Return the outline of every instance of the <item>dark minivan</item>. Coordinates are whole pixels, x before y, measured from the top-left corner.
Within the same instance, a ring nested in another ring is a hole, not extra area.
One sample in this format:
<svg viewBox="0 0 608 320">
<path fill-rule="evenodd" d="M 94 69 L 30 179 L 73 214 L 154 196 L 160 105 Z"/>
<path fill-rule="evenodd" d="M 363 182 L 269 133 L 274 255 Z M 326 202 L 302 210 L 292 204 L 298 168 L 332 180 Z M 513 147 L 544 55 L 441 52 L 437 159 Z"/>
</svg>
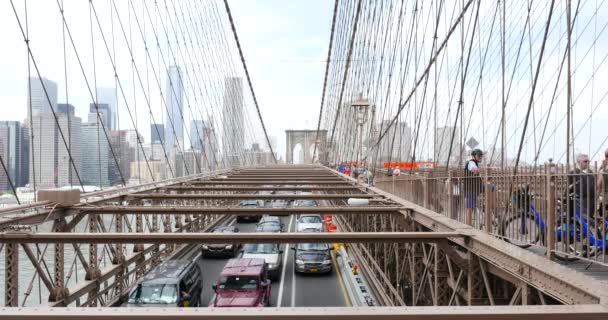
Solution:
<svg viewBox="0 0 608 320">
<path fill-rule="evenodd" d="M 198 265 L 195 261 L 185 260 L 169 260 L 162 263 L 145 275 L 144 279 L 129 293 L 126 306 L 131 307 L 199 307 L 202 291 L 202 273 Z"/>
</svg>

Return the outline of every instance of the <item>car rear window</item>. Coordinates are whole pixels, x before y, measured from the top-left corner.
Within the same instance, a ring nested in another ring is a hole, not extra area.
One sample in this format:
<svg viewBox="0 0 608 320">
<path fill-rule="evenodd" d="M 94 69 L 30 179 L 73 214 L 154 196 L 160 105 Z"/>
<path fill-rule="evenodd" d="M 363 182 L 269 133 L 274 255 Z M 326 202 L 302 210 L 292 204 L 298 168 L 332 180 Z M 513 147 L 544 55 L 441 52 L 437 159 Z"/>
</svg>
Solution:
<svg viewBox="0 0 608 320">
<path fill-rule="evenodd" d="M 301 216 L 299 220 L 300 223 L 322 223 L 322 219 L 318 216 Z"/>
<path fill-rule="evenodd" d="M 301 243 L 297 245 L 297 249 L 299 250 L 308 251 L 324 251 L 329 249 L 329 248 L 328 244 L 324 243 Z"/>
<path fill-rule="evenodd" d="M 277 244 L 248 244 L 244 246 L 244 251 L 245 253 L 254 254 L 269 254 L 278 253 L 279 249 Z"/>
</svg>

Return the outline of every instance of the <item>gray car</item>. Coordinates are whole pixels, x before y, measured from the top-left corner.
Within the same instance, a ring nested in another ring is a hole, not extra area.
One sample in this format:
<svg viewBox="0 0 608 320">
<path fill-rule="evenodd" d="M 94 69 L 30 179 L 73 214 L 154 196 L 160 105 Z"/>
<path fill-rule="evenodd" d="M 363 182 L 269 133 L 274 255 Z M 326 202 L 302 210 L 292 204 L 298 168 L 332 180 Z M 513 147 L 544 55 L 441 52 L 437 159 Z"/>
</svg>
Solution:
<svg viewBox="0 0 608 320">
<path fill-rule="evenodd" d="M 256 226 L 256 232 L 282 232 L 283 230 L 284 225 L 281 221 L 279 217 L 275 216 L 263 216 Z"/>
<path fill-rule="evenodd" d="M 294 265 L 294 272 L 299 273 L 329 273 L 332 271 L 331 248 L 327 243 L 301 243 L 293 247 L 295 264 Z"/>
</svg>

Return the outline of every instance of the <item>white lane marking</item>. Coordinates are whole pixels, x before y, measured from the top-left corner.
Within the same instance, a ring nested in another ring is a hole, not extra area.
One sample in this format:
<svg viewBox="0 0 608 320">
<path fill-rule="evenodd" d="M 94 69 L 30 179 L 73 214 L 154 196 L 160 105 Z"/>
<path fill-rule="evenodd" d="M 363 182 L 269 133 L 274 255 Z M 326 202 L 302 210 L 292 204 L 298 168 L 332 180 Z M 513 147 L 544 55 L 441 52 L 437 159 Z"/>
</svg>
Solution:
<svg viewBox="0 0 608 320">
<path fill-rule="evenodd" d="M 287 262 L 289 254 L 289 244 L 286 244 L 286 247 L 285 247 L 283 260 L 282 267 L 279 290 L 277 303 L 277 307 L 281 307 L 285 281 L 285 271 L 287 267 Z M 292 225 L 294 216 L 292 215 L 291 215 L 289 224 L 288 225 L 288 232 L 292 231 L 291 230 Z"/>
<path fill-rule="evenodd" d="M 293 269 L 292 272 L 293 273 L 292 275 L 291 294 L 291 307 L 295 307 L 295 297 L 296 289 L 295 291 L 296 285 L 296 276 L 295 269 Z M 294 257 L 294 264 L 295 262 L 295 255 Z"/>
<path fill-rule="evenodd" d="M 232 219 L 230 223 L 229 222 L 228 226 L 233 226 L 236 222 L 236 218 Z"/>
<path fill-rule="evenodd" d="M 291 293 L 291 307 L 295 307 L 295 299 L 296 289 L 295 291 L 296 285 L 296 277 L 295 268 L 293 268 L 292 270 L 292 274 Z M 295 260 L 296 258 L 294 253 L 294 255 L 293 262 L 295 265 Z M 296 216 L 294 215 L 292 215 L 292 218 Z M 292 232 L 292 230 L 289 231 Z"/>
</svg>

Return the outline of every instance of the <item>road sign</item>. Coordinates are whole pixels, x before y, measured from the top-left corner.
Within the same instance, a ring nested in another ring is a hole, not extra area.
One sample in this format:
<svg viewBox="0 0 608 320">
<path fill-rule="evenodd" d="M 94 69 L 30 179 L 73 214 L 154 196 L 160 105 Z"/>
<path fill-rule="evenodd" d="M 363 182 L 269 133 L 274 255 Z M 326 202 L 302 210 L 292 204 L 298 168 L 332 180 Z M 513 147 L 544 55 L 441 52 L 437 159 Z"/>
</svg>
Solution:
<svg viewBox="0 0 608 320">
<path fill-rule="evenodd" d="M 475 138 L 471 137 L 467 142 L 466 144 L 469 148 L 473 149 L 477 147 L 479 144 L 479 143 Z"/>
</svg>

